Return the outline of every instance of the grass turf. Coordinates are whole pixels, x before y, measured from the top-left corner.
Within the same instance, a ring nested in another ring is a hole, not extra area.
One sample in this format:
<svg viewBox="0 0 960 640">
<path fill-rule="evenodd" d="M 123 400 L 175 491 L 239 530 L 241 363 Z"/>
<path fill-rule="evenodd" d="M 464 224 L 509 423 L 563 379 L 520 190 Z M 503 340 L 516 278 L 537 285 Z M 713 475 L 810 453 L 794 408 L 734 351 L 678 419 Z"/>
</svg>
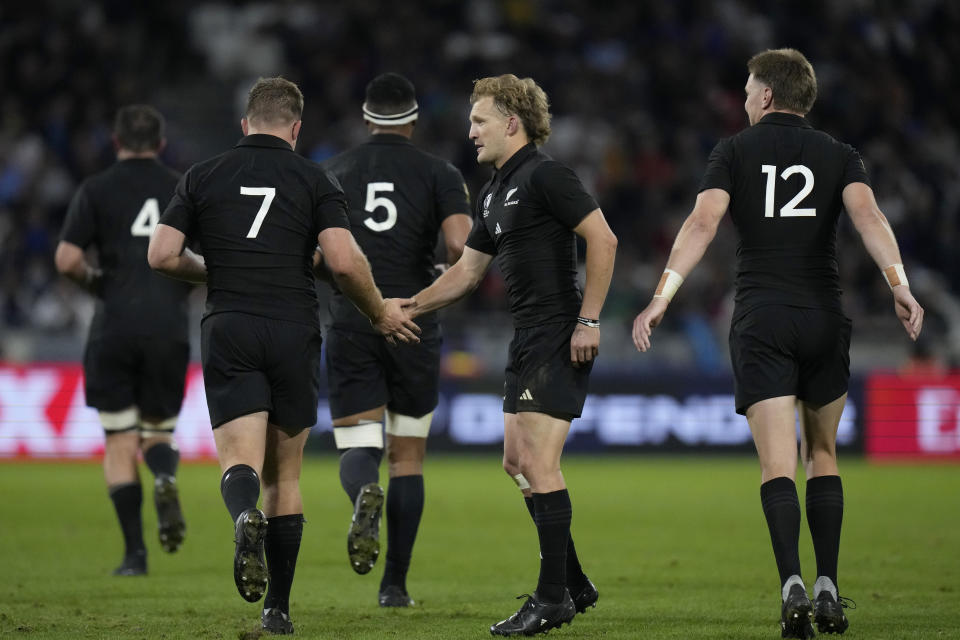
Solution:
<svg viewBox="0 0 960 640">
<path fill-rule="evenodd" d="M 752 457 L 570 457 L 563 462 L 574 505 L 573 536 L 585 569 L 600 589 L 600 604 L 550 636 L 566 638 L 779 638 L 777 574 L 759 502 L 759 470 Z M 201 638 L 258 639 L 260 604 L 246 604 L 237 594 L 232 581 L 232 527 L 218 492 L 219 471 L 214 465 L 184 464 L 180 474 L 181 495 L 188 524 L 186 544 L 174 555 L 163 554 L 156 539 L 151 489 L 146 485 L 144 519 L 150 576 L 142 579 L 110 576 L 121 555 L 121 537 L 96 464 L 0 463 L 0 567 L 0 636 L 15 638 Z M 344 539 L 351 508 L 338 486 L 335 457 L 308 458 L 303 479 L 307 519 L 291 604 L 297 637 L 306 638 L 487 638 L 489 625 L 511 614 L 521 603 L 512 597 L 533 590 L 538 570 L 536 534 L 519 494 L 493 457 L 433 456 L 426 466 L 427 503 L 407 587 L 418 605 L 410 610 L 380 610 L 375 603 L 383 557 L 370 575 L 356 576 L 348 566 Z M 951 466 L 876 466 L 844 459 L 842 469 L 847 503 L 841 553 L 841 593 L 857 600 L 847 638 L 960 638 L 960 472 Z M 816 572 L 806 523 L 801 538 L 801 558 L 810 589 Z"/>
</svg>

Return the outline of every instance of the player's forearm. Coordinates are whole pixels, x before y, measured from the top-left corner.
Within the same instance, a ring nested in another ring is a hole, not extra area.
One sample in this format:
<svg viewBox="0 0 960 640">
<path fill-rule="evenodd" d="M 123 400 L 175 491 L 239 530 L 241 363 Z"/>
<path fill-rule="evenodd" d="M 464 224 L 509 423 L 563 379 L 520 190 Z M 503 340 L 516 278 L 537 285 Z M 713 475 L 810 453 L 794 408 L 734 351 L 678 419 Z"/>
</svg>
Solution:
<svg viewBox="0 0 960 640">
<path fill-rule="evenodd" d="M 454 265 L 429 286 L 413 296 L 414 305 L 407 310 L 412 318 L 440 309 L 461 299 L 473 291 L 479 284 L 482 277 L 477 277 L 466 270 L 461 262 Z"/>
<path fill-rule="evenodd" d="M 337 271 L 329 269 L 334 282 L 341 292 L 350 299 L 357 308 L 369 318 L 372 323 L 376 323 L 382 314 L 384 307 L 384 300 L 373 279 L 369 263 L 361 251 L 357 251 L 354 256 L 351 267 Z"/>
<path fill-rule="evenodd" d="M 895 236 L 886 219 L 878 210 L 875 216 L 871 216 L 868 220 L 863 220 L 855 225 L 869 254 L 881 271 L 893 265 L 902 263 L 902 259 Z"/>
<path fill-rule="evenodd" d="M 156 271 L 168 277 L 189 282 L 195 284 L 202 284 L 207 282 L 207 271 L 203 258 L 185 247 L 180 255 L 170 255 L 159 261 L 152 262 L 151 267 Z"/>
<path fill-rule="evenodd" d="M 585 259 L 586 272 L 583 299 L 579 315 L 591 319 L 598 319 L 608 292 L 614 268 L 617 244 L 617 238 L 611 233 L 609 237 L 605 237 L 588 240 Z"/>
<path fill-rule="evenodd" d="M 694 214 L 687 218 L 677 236 L 674 243 L 665 268 L 676 272 L 685 279 L 703 257 L 708 247 L 716 235 L 717 226 L 704 222 Z"/>
</svg>

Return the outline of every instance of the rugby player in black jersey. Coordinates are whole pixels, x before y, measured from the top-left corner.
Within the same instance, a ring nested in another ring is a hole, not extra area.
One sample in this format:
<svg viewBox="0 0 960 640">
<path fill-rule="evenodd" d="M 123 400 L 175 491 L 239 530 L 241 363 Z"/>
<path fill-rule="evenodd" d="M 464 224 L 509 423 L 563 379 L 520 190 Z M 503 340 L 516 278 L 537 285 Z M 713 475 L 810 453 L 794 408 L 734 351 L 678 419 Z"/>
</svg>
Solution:
<svg viewBox="0 0 960 640">
<path fill-rule="evenodd" d="M 337 290 L 330 303 L 331 326 L 327 330 L 326 360 L 331 411 L 337 448 L 341 451 L 339 478 L 354 508 L 347 544 L 351 567 L 360 575 L 371 571 L 379 552 L 378 530 L 384 493 L 379 483 L 378 469 L 386 436 L 390 478 L 386 497 L 387 541 L 386 565 L 377 598 L 381 607 L 413 605 L 406 589 L 406 577 L 424 505 L 423 460 L 432 417 L 438 401 L 441 336 L 436 314 L 419 316 L 420 343 L 389 346 L 351 302 Z M 370 262 L 375 281 L 385 296 L 406 298 L 430 284 L 435 277 L 434 256 L 439 231 L 443 233 L 448 265 L 458 261 L 471 226 L 468 193 L 461 173 L 449 163 L 416 148 L 410 141 L 419 114 L 413 83 L 397 73 L 384 73 L 368 83 L 362 113 L 371 135 L 368 141 L 323 163 L 339 181 L 347 197 L 352 234 Z"/>
<path fill-rule="evenodd" d="M 679 232 L 651 303 L 635 319 L 632 336 L 639 351 L 649 350 L 651 330 L 659 324 L 675 291 L 704 254 L 725 212 L 729 209 L 739 236 L 735 307 L 729 342 L 735 378 L 736 411 L 748 418 L 762 471 L 761 497 L 780 577 L 782 637 L 812 638 L 811 617 L 822 633 L 842 633 L 849 626 L 837 588 L 837 569 L 843 506 L 843 492 L 836 459 L 836 435 L 848 388 L 851 323 L 842 312 L 836 250 L 836 229 L 841 210 L 845 209 L 891 289 L 895 313 L 912 340 L 919 336 L 924 311 L 911 294 L 896 240 L 874 197 L 861 158 L 854 149 L 811 127 L 804 117 L 816 101 L 817 86 L 813 68 L 801 53 L 790 48 L 761 52 L 749 60 L 745 107 L 751 127 L 715 146 L 693 210 Z M 799 413 L 800 453 L 806 473 L 806 511 L 816 556 L 817 575 L 811 604 L 801 577 L 798 547 L 801 514 L 794 480 L 798 455 L 795 425 Z"/>
<path fill-rule="evenodd" d="M 596 604 L 598 591 L 582 572 L 570 534 L 571 503 L 560 467 L 560 458 L 571 421 L 581 415 L 593 362 L 599 351 L 599 317 L 613 270 L 617 242 L 595 200 L 585 190 L 574 172 L 538 150 L 550 134 L 550 117 L 546 94 L 532 79 L 506 75 L 476 80 L 472 97 L 470 137 L 476 145 L 478 162 L 493 165 L 495 172 L 478 196 L 473 226 L 461 259 L 428 288 L 413 297 L 411 317 L 428 313 L 460 299 L 478 286 L 495 254 L 505 281 L 515 328 L 504 379 L 504 469 L 519 484 L 538 531 L 542 564 L 536 589 L 516 614 L 490 627 L 494 636 L 541 633 L 570 621 L 576 613 Z M 586 284 L 582 293 L 577 282 L 576 236 L 586 240 Z"/>
<path fill-rule="evenodd" d="M 288 599 L 302 533 L 303 509 L 299 483 L 303 447 L 317 414 L 321 338 L 313 270 L 314 249 L 319 245 L 337 285 L 369 318 L 378 331 L 391 339 L 416 341 L 417 326 L 405 316 L 397 300 L 384 301 L 373 281 L 367 261 L 350 234 L 345 199 L 337 183 L 321 167 L 293 152 L 302 124 L 303 97 L 297 85 L 282 78 L 261 79 L 251 88 L 241 124 L 245 137 L 230 151 L 193 166 L 183 177 L 152 238 L 148 256 L 152 268 L 172 277 L 208 284 L 207 308 L 201 325 L 201 352 L 207 400 L 221 468 L 221 493 L 235 526 L 234 578 L 242 598 L 255 603 L 269 586 L 262 615 L 262 628 L 273 633 L 292 633 Z M 203 259 L 184 248 L 186 238 L 197 239 L 203 250 Z M 263 479 L 263 512 L 256 508 Z"/>
<path fill-rule="evenodd" d="M 141 516 L 142 492 L 136 461 L 140 450 L 154 477 L 154 497 L 161 546 L 168 552 L 176 551 L 184 540 L 185 527 L 175 478 L 179 456 L 172 437 L 183 398 L 189 356 L 187 297 L 191 289 L 189 284 L 168 280 L 151 271 L 146 260 L 149 238 L 171 196 L 180 174 L 162 165 L 156 158 L 165 145 L 163 116 L 149 105 L 129 105 L 119 109 L 112 134 L 118 163 L 81 184 L 70 205 L 55 256 L 56 269 L 98 297 L 84 355 L 86 404 L 97 409 L 106 435 L 103 462 L 105 479 L 124 535 L 125 557 L 113 574 L 128 576 L 146 574 L 147 568 Z M 96 251 L 99 267 L 95 267 L 84 257 L 87 247 Z"/>
</svg>

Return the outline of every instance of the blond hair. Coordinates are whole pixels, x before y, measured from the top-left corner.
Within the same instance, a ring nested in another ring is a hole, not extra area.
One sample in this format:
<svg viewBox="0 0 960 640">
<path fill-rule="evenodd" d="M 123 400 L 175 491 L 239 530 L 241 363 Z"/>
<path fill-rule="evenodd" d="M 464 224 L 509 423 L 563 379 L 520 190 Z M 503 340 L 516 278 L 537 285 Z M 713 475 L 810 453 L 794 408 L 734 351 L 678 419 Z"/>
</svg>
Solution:
<svg viewBox="0 0 960 640">
<path fill-rule="evenodd" d="M 492 96 L 495 107 L 505 116 L 514 115 L 518 116 L 529 139 L 539 146 L 546 142 L 551 132 L 549 106 L 547 95 L 532 78 L 520 78 L 513 74 L 506 74 L 501 76 L 482 78 L 474 81 L 474 88 L 470 99 L 471 105 L 484 97 Z"/>
<path fill-rule="evenodd" d="M 303 95 L 296 84 L 281 77 L 260 78 L 249 91 L 245 115 L 247 119 L 261 125 L 284 125 L 292 123 L 301 119 L 304 103 Z"/>
<path fill-rule="evenodd" d="M 772 90 L 774 107 L 804 114 L 809 112 L 817 98 L 817 83 L 815 73 L 812 66 L 802 53 L 792 47 L 783 49 L 769 50 L 754 55 L 747 63 L 748 71 L 759 81 L 766 85 Z"/>
</svg>

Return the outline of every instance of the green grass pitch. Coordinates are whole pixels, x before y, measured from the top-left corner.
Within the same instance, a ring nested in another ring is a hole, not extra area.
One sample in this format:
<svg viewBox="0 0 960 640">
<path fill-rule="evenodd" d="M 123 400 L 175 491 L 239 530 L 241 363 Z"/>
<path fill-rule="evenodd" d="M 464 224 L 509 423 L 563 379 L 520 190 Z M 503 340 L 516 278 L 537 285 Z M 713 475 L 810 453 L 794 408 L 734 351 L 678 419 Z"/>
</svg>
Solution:
<svg viewBox="0 0 960 640">
<path fill-rule="evenodd" d="M 568 456 L 563 463 L 574 506 L 573 536 L 586 570 L 601 591 L 599 605 L 549 636 L 564 638 L 779 639 L 777 574 L 759 502 L 759 469 L 753 457 Z M 148 536 L 149 578 L 115 578 L 109 572 L 120 562 L 120 536 L 97 464 L 0 463 L 0 567 L 0 636 L 6 638 L 257 639 L 260 604 L 246 604 L 236 593 L 232 579 L 232 528 L 218 491 L 219 472 L 214 465 L 185 464 L 180 473 L 181 494 L 188 523 L 187 541 L 177 554 L 165 555 L 157 545 L 151 490 L 145 490 L 144 528 Z M 520 606 L 514 596 L 533 590 L 538 570 L 536 533 L 518 493 L 493 456 L 435 456 L 428 459 L 426 473 L 427 502 L 408 585 L 418 605 L 411 610 L 379 610 L 375 601 L 383 561 L 367 576 L 356 576 L 346 563 L 345 534 L 351 509 L 338 484 L 335 457 L 308 458 L 303 479 L 307 518 L 292 599 L 292 617 L 300 638 L 489 638 L 488 627 Z M 874 466 L 858 460 L 841 460 L 847 504 L 841 550 L 840 592 L 857 600 L 848 638 L 960 638 L 960 468 L 948 466 Z M 800 554 L 809 588 L 816 577 L 812 549 L 804 520 Z"/>
</svg>

